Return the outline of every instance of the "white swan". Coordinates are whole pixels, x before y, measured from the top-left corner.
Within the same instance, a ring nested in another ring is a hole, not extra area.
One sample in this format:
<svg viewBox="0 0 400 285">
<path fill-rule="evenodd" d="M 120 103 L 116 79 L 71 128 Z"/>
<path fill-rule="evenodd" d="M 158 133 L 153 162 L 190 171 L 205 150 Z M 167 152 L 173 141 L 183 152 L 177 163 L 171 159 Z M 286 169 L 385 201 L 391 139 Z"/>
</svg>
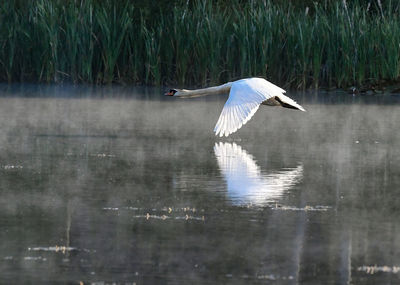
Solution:
<svg viewBox="0 0 400 285">
<path fill-rule="evenodd" d="M 221 136 L 227 136 L 235 132 L 250 120 L 261 104 L 272 106 L 278 106 L 305 111 L 305 109 L 290 98 L 284 95 L 286 91 L 262 78 L 247 78 L 228 83 L 218 86 L 195 90 L 177 89 L 172 89 L 164 95 L 186 98 L 190 98 L 209 95 L 229 93 L 229 97 L 224 106 L 214 130 L 215 134 Z"/>
<path fill-rule="evenodd" d="M 263 206 L 271 202 L 275 202 L 283 196 L 285 192 L 294 187 L 303 177 L 303 165 L 301 164 L 294 168 L 286 168 L 266 174 L 261 172 L 260 168 L 256 163 L 252 156 L 235 143 L 220 142 L 215 144 L 214 151 L 219 167 L 227 183 L 228 194 L 234 204 L 241 205 L 248 205 Z"/>
</svg>

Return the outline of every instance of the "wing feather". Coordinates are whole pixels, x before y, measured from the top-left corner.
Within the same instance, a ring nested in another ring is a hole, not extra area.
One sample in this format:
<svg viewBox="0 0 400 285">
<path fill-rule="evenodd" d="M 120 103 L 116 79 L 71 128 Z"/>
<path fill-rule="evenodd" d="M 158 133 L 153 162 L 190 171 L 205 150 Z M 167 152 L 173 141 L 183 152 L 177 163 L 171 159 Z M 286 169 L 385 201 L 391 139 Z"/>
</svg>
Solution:
<svg viewBox="0 0 400 285">
<path fill-rule="evenodd" d="M 228 100 L 225 104 L 214 130 L 215 134 L 221 136 L 227 136 L 236 131 L 249 121 L 255 113 L 262 102 L 273 96 L 274 95 L 267 92 L 269 89 L 275 91 L 273 87 L 266 89 L 267 81 L 259 78 L 254 78 L 250 79 L 246 79 L 237 81 L 232 84 Z"/>
<path fill-rule="evenodd" d="M 224 106 L 214 129 L 215 134 L 221 136 L 227 136 L 235 132 L 248 122 L 257 111 L 261 103 L 270 98 L 277 96 L 284 102 L 294 106 L 301 110 L 305 110 L 293 100 L 282 94 L 286 91 L 262 78 L 249 78 L 236 81 L 232 83 L 229 95 L 229 97 Z"/>
</svg>

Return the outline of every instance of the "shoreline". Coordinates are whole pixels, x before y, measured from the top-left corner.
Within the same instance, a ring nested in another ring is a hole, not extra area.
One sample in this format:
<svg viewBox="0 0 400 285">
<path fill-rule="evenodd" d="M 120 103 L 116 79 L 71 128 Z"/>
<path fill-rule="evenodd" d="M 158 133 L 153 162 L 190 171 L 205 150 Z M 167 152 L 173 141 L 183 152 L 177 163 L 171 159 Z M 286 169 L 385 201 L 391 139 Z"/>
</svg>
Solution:
<svg viewBox="0 0 400 285">
<path fill-rule="evenodd" d="M 76 83 L 65 81 L 56 83 L 52 82 L 0 82 L 0 94 L 12 90 L 16 93 L 23 91 L 28 90 L 29 96 L 33 94 L 40 93 L 41 89 L 47 92 L 53 89 L 63 93 L 68 93 L 74 89 L 85 92 L 92 93 L 98 90 L 106 91 L 109 90 L 121 90 L 124 95 L 122 96 L 129 96 L 129 94 L 132 90 L 147 93 L 152 90 L 159 90 L 161 98 L 164 91 L 173 87 L 191 89 L 210 87 L 211 86 L 202 86 L 188 85 L 180 86 L 164 85 L 160 86 L 139 84 L 122 84 L 118 83 L 100 84 L 81 82 Z M 354 95 L 365 97 L 384 96 L 400 96 L 400 83 L 395 83 L 383 85 L 358 88 L 353 86 L 346 88 L 331 88 L 321 87 L 317 89 L 313 88 L 301 89 L 284 89 L 287 93 L 306 94 L 313 94 L 320 93 L 327 94 Z"/>
</svg>

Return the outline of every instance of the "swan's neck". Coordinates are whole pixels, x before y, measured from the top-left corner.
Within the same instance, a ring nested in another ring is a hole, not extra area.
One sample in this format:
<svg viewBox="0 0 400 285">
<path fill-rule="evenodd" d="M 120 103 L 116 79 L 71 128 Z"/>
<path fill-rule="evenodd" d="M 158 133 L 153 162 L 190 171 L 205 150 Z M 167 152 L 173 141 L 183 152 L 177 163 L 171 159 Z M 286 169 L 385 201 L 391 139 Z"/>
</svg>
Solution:
<svg viewBox="0 0 400 285">
<path fill-rule="evenodd" d="M 228 83 L 218 86 L 200 89 L 193 90 L 179 89 L 173 96 L 185 98 L 190 98 L 203 96 L 212 95 L 223 94 L 227 94 L 229 93 L 231 88 L 232 82 L 228 82 Z"/>
</svg>

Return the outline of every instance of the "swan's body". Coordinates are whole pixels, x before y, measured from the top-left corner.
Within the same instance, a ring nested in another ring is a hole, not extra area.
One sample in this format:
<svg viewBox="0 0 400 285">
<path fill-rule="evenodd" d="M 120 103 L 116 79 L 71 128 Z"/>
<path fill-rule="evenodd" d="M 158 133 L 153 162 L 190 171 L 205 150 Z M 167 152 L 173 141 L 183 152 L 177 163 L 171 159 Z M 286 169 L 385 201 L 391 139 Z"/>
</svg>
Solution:
<svg viewBox="0 0 400 285">
<path fill-rule="evenodd" d="M 220 86 L 194 90 L 178 89 L 171 89 L 166 95 L 185 98 L 189 98 L 210 95 L 229 93 L 229 97 L 221 113 L 214 130 L 215 134 L 221 136 L 227 136 L 235 132 L 250 120 L 261 104 L 272 106 L 280 106 L 305 111 L 303 107 L 290 98 L 284 95 L 286 91 L 262 78 L 247 78 L 224 84 Z"/>
</svg>

